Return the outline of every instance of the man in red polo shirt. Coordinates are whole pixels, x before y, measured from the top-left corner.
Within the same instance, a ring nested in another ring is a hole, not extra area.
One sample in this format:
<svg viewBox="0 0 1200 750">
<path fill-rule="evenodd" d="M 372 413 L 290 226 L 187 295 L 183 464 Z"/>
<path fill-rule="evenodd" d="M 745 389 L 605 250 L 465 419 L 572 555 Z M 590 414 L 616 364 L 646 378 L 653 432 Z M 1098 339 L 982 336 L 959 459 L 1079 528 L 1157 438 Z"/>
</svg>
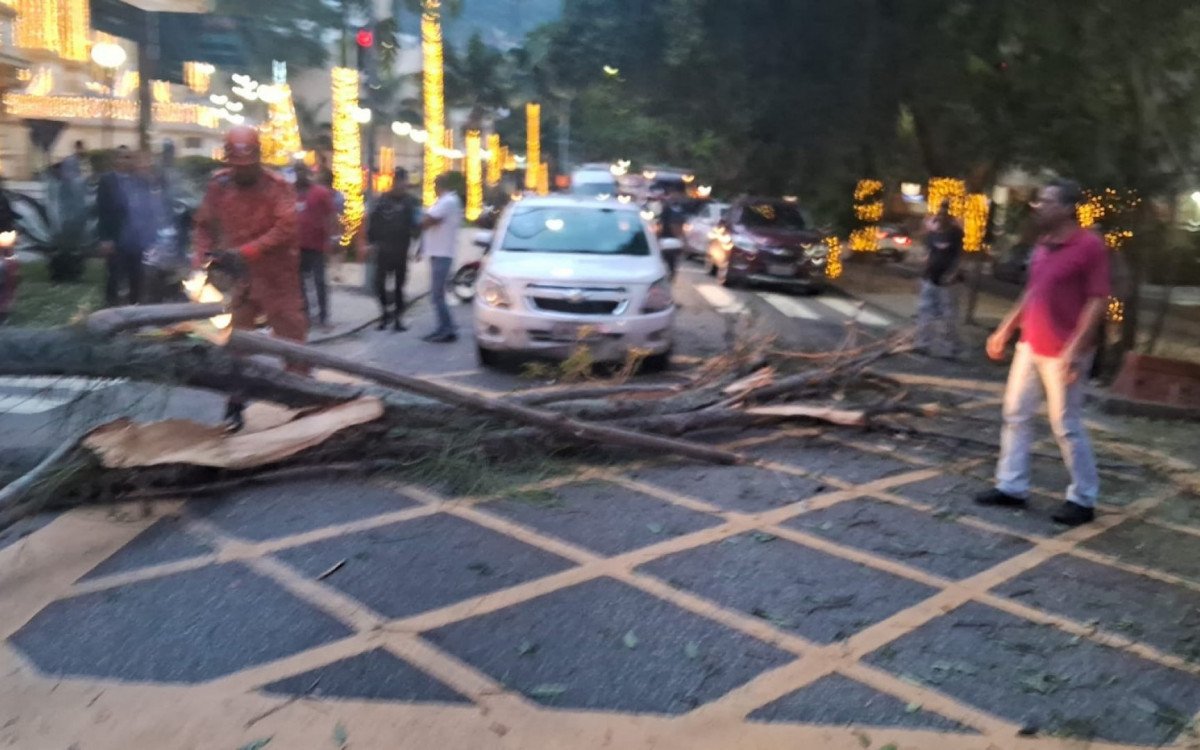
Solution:
<svg viewBox="0 0 1200 750">
<path fill-rule="evenodd" d="M 323 329 L 329 326 L 329 310 L 326 271 L 326 258 L 338 216 L 332 191 L 313 181 L 311 172 L 306 164 L 300 163 L 295 166 L 297 203 L 298 238 L 300 249 L 300 279 L 305 311 L 311 323 L 313 317 L 307 289 L 308 279 L 312 278 L 316 292 L 318 314 L 318 326 Z"/>
<path fill-rule="evenodd" d="M 1093 451 L 1083 420 L 1084 388 L 1110 292 L 1109 255 L 1103 240 L 1097 233 L 1081 228 L 1075 216 L 1083 195 L 1078 183 L 1058 179 L 1043 188 L 1033 206 L 1041 238 L 1033 253 L 1025 293 L 987 341 L 987 353 L 993 360 L 1001 360 L 1016 329 L 1021 331 L 1005 392 L 1001 444 L 995 488 L 975 498 L 981 504 L 1024 508 L 1030 488 L 1030 454 L 1035 438 L 1033 422 L 1040 403 L 1039 385 L 1044 389 L 1051 427 L 1071 477 L 1065 504 L 1051 517 L 1058 523 L 1075 526 L 1092 521 L 1100 484 Z"/>
</svg>

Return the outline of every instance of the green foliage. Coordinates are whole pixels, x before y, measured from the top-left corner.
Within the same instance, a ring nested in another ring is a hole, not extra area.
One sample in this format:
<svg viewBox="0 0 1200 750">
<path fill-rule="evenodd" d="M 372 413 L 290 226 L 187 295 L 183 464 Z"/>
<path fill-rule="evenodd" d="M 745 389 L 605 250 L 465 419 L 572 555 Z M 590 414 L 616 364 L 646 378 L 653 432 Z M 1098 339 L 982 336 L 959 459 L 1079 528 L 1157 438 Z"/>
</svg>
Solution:
<svg viewBox="0 0 1200 750">
<path fill-rule="evenodd" d="M 9 321 L 10 325 L 28 327 L 49 327 L 67 324 L 100 308 L 103 300 L 104 264 L 100 259 L 91 259 L 85 263 L 81 279 L 73 283 L 57 283 L 52 281 L 48 262 L 33 262 L 22 264 L 21 270 L 22 280 Z"/>
</svg>

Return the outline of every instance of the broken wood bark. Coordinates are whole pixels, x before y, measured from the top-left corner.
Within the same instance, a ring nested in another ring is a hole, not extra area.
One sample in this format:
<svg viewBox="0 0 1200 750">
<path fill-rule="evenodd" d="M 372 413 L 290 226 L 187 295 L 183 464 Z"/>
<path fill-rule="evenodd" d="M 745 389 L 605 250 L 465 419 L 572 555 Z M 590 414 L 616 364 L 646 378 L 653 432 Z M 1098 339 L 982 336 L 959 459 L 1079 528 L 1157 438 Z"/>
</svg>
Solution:
<svg viewBox="0 0 1200 750">
<path fill-rule="evenodd" d="M 209 304 L 180 303 L 175 304 L 122 307 L 105 309 L 89 315 L 84 321 L 83 325 L 91 334 L 103 337 L 148 326 L 161 326 L 215 317 L 226 313 L 225 305 L 219 303 Z"/>
<path fill-rule="evenodd" d="M 250 332 L 236 331 L 231 334 L 227 347 L 233 351 L 245 354 L 265 354 L 280 357 L 294 364 L 328 368 L 359 376 L 384 385 L 518 423 L 533 425 L 567 438 L 684 456 L 719 464 L 737 464 L 745 460 L 739 454 L 718 448 L 641 433 L 625 429 L 575 420 L 554 412 L 536 409 L 498 399 L 489 398 L 461 388 L 404 375 L 353 361 L 301 345 Z"/>
</svg>

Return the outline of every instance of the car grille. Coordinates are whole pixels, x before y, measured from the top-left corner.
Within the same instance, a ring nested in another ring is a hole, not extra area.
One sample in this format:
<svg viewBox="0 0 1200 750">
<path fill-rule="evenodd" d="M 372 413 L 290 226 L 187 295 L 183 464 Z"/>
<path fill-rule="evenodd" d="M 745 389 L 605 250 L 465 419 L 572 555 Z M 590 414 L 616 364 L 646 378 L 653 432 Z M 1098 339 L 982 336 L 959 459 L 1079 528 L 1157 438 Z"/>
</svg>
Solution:
<svg viewBox="0 0 1200 750">
<path fill-rule="evenodd" d="M 536 308 L 543 311 L 579 315 L 613 315 L 621 304 L 619 300 L 586 300 L 578 302 L 567 300 L 542 297 L 534 297 L 533 301 Z"/>
<path fill-rule="evenodd" d="M 580 287 L 550 284 L 531 284 L 526 287 L 528 302 L 533 309 L 540 311 L 567 315 L 584 316 L 619 316 L 626 310 L 629 301 L 628 291 L 625 287 L 609 286 Z"/>
</svg>

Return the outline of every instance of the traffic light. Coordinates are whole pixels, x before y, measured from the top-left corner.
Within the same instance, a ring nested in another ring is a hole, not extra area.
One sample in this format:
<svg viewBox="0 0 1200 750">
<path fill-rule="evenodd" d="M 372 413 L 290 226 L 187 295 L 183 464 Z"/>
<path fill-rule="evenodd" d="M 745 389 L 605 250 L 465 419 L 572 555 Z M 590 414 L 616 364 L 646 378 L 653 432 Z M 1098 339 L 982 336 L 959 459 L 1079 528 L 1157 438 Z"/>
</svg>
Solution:
<svg viewBox="0 0 1200 750">
<path fill-rule="evenodd" d="M 373 30 L 369 28 L 360 28 L 355 36 L 355 40 L 357 48 L 357 64 L 358 70 L 362 73 L 366 73 L 371 70 L 370 61 L 370 57 L 372 53 L 375 41 L 375 35 Z"/>
</svg>

